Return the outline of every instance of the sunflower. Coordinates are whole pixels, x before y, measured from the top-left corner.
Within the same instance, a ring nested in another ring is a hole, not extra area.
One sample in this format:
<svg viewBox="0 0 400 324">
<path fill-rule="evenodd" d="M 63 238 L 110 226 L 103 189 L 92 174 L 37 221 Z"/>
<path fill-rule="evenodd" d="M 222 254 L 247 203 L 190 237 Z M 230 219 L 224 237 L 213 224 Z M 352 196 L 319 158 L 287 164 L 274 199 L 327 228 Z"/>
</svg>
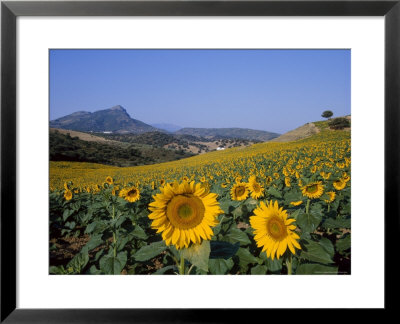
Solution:
<svg viewBox="0 0 400 324">
<path fill-rule="evenodd" d="M 350 182 L 350 176 L 346 174 L 348 173 L 344 172 L 342 176 L 342 180 L 346 182 L 346 184 L 349 180 Z"/>
<path fill-rule="evenodd" d="M 333 202 L 336 196 L 336 193 L 332 191 L 330 192 L 326 192 L 326 193 L 329 197 L 329 199 L 324 201 L 327 203 L 329 203 Z"/>
<path fill-rule="evenodd" d="M 303 202 L 301 199 L 300 201 L 296 201 L 289 203 L 294 206 L 298 206 L 302 204 Z"/>
<path fill-rule="evenodd" d="M 266 179 L 266 185 L 269 186 L 273 181 L 273 180 L 271 176 L 267 176 Z"/>
<path fill-rule="evenodd" d="M 272 175 L 274 176 L 277 181 L 280 177 L 279 173 L 276 172 Z"/>
<path fill-rule="evenodd" d="M 331 174 L 329 171 L 329 173 L 325 173 L 323 170 L 321 173 L 320 171 L 320 175 L 326 180 L 328 180 L 330 178 Z"/>
<path fill-rule="evenodd" d="M 66 190 L 65 190 L 64 194 L 64 198 L 68 201 L 72 199 L 73 195 L 72 191 L 68 189 Z"/>
<path fill-rule="evenodd" d="M 287 187 L 291 187 L 291 178 L 289 177 L 285 177 L 285 184 Z"/>
<path fill-rule="evenodd" d="M 333 186 L 335 189 L 340 191 L 341 190 L 345 188 L 346 186 L 347 181 L 346 183 L 346 181 L 340 178 L 341 179 L 336 180 L 333 182 Z"/>
<path fill-rule="evenodd" d="M 279 208 L 277 201 L 273 202 L 272 201 L 266 204 L 263 201 L 254 211 L 254 215 L 250 217 L 250 224 L 254 231 L 255 236 L 254 237 L 258 247 L 262 247 L 262 251 L 266 252 L 267 256 L 273 260 L 276 254 L 277 260 L 284 254 L 288 247 L 293 254 L 295 254 L 295 248 L 302 249 L 297 241 L 299 237 L 294 231 L 297 227 L 293 224 L 296 220 L 288 217 L 287 211 L 282 208 Z"/>
<path fill-rule="evenodd" d="M 239 182 L 234 184 L 230 191 L 231 196 L 232 200 L 235 200 L 239 201 L 244 200 L 247 198 L 249 191 L 246 183 Z"/>
<path fill-rule="evenodd" d="M 125 188 L 120 191 L 119 196 L 130 202 L 134 202 L 140 199 L 140 193 L 139 189 L 134 186 L 126 188 Z"/>
<path fill-rule="evenodd" d="M 112 195 L 114 195 L 115 196 L 117 191 L 119 190 L 119 186 L 114 186 L 116 187 L 113 187 L 112 191 Z"/>
<path fill-rule="evenodd" d="M 105 180 L 106 183 L 110 185 L 113 184 L 113 180 L 112 177 L 108 176 L 107 176 Z"/>
<path fill-rule="evenodd" d="M 264 194 L 264 189 L 257 181 L 255 176 L 251 176 L 247 185 L 248 188 L 251 192 L 251 196 L 253 199 L 257 199 L 263 196 Z"/>
<path fill-rule="evenodd" d="M 167 186 L 160 188 L 161 192 L 153 197 L 154 201 L 149 204 L 149 209 L 151 212 L 148 217 L 152 220 L 151 228 L 157 229 L 157 233 L 162 233 L 162 237 L 167 245 L 174 245 L 177 249 L 188 248 L 190 243 L 200 244 L 202 240 L 210 240 L 213 235 L 212 227 L 218 224 L 217 217 L 219 214 L 223 213 L 216 199 L 217 195 L 208 191 L 199 183 L 182 181 L 182 183 L 174 182 L 171 186 Z"/>
<path fill-rule="evenodd" d="M 313 182 L 309 184 L 304 186 L 301 188 L 302 192 L 303 195 L 307 197 L 312 199 L 315 198 L 319 198 L 323 193 L 324 189 L 324 185 L 322 185 L 322 181 L 317 181 L 319 182 Z"/>
</svg>

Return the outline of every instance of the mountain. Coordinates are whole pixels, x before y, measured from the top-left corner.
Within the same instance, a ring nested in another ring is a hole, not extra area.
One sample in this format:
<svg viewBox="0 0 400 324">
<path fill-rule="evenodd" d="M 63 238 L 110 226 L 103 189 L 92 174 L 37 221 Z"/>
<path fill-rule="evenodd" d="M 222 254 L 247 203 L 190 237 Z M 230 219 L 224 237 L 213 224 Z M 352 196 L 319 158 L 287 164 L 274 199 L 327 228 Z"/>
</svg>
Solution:
<svg viewBox="0 0 400 324">
<path fill-rule="evenodd" d="M 253 141 L 259 141 L 263 142 L 268 141 L 279 136 L 280 134 L 270 132 L 266 131 L 256 130 L 244 128 L 183 128 L 174 133 L 176 134 L 182 134 L 195 136 L 209 138 L 232 138 L 248 140 Z"/>
<path fill-rule="evenodd" d="M 182 127 L 172 124 L 164 123 L 160 123 L 158 124 L 154 124 L 150 125 L 152 126 L 159 129 L 164 130 L 171 133 L 175 132 L 181 129 Z"/>
<path fill-rule="evenodd" d="M 137 134 L 154 131 L 158 131 L 158 129 L 143 122 L 132 118 L 122 106 L 118 105 L 108 109 L 101 110 L 91 113 L 92 112 L 79 111 L 52 121 L 50 121 L 50 128 L 57 128 L 89 132 L 102 132 L 125 133 L 135 133 Z"/>
</svg>

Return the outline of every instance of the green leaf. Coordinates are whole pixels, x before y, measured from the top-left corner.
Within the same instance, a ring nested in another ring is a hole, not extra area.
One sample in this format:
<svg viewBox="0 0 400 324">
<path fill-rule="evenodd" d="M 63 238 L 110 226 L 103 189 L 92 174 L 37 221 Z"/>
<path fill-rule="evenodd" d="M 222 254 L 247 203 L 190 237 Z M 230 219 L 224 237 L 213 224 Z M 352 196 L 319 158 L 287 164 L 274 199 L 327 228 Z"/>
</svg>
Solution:
<svg viewBox="0 0 400 324">
<path fill-rule="evenodd" d="M 220 258 L 224 259 L 228 259 L 235 255 L 239 248 L 240 244 L 239 242 L 232 244 L 228 242 L 216 241 L 210 241 L 210 246 L 211 250 L 210 255 L 210 259 L 220 259 Z"/>
<path fill-rule="evenodd" d="M 131 233 L 132 236 L 139 239 L 146 240 L 148 237 L 143 229 L 138 225 L 136 225 L 134 230 Z"/>
<path fill-rule="evenodd" d="M 85 233 L 89 234 L 93 233 L 94 234 L 98 234 L 103 232 L 108 228 L 108 224 L 103 221 L 96 221 L 94 222 L 89 224 L 86 228 Z"/>
<path fill-rule="evenodd" d="M 322 204 L 316 203 L 312 205 L 311 204 L 310 210 L 310 214 L 312 214 L 314 216 L 320 218 L 318 219 L 322 219 L 324 212 L 323 214 L 323 209 L 321 205 Z"/>
<path fill-rule="evenodd" d="M 112 225 L 116 228 L 119 228 L 123 222 L 127 219 L 125 216 L 120 216 L 119 218 L 115 219 L 113 223 L 110 224 Z"/>
<path fill-rule="evenodd" d="M 98 270 L 94 264 L 93 266 L 91 266 L 88 272 L 89 274 L 96 275 L 101 274 L 101 271 L 99 269 Z"/>
<path fill-rule="evenodd" d="M 213 274 L 225 274 L 230 270 L 231 270 L 234 264 L 235 263 L 231 260 L 233 259 L 224 260 L 226 259 L 210 259 L 209 262 L 209 269 L 212 275 Z"/>
<path fill-rule="evenodd" d="M 276 189 L 273 187 L 271 187 L 266 190 L 268 194 L 269 194 L 277 198 L 282 198 L 282 196 L 281 192 L 280 192 Z"/>
<path fill-rule="evenodd" d="M 236 218 L 242 217 L 248 213 L 248 211 L 246 205 L 243 205 L 239 206 L 235 209 L 233 210 L 232 215 Z"/>
<path fill-rule="evenodd" d="M 351 234 L 348 233 L 346 234 L 336 242 L 336 248 L 340 254 L 347 250 L 350 249 L 351 245 Z"/>
<path fill-rule="evenodd" d="M 63 213 L 63 221 L 65 222 L 74 212 L 74 210 L 70 209 L 65 209 Z"/>
<path fill-rule="evenodd" d="M 81 273 L 81 272 L 88 262 L 89 261 L 89 257 L 87 249 L 86 250 L 85 247 L 69 261 L 66 268 L 72 268 L 75 273 Z"/>
<path fill-rule="evenodd" d="M 300 258 L 307 259 L 307 260 L 321 263 L 326 264 L 333 263 L 332 256 L 325 250 L 324 245 L 314 241 L 308 240 L 306 245 L 305 243 L 304 247 L 300 255 Z"/>
<path fill-rule="evenodd" d="M 225 235 L 224 240 L 227 239 L 228 242 L 234 243 L 239 242 L 241 246 L 242 245 L 246 245 L 251 244 L 251 242 L 249 238 L 245 232 L 237 228 L 233 228 L 228 232 L 229 233 Z"/>
<path fill-rule="evenodd" d="M 302 211 L 301 209 L 298 209 L 293 212 L 289 214 L 291 215 L 288 217 L 295 219 L 296 221 L 298 217 Z"/>
<path fill-rule="evenodd" d="M 249 250 L 243 248 L 239 248 L 238 252 L 236 254 L 239 258 L 239 265 L 242 272 L 247 272 L 248 266 L 249 264 L 253 264 L 257 263 L 258 265 L 259 261 L 258 258 L 257 258 L 250 253 Z"/>
<path fill-rule="evenodd" d="M 67 272 L 64 268 L 63 266 L 50 266 L 49 269 L 49 274 L 66 274 Z"/>
<path fill-rule="evenodd" d="M 281 271 L 282 267 L 282 259 L 276 259 L 276 257 L 273 261 L 272 259 L 267 257 L 264 251 L 262 254 L 265 255 L 261 258 L 267 260 L 265 262 L 265 264 L 270 272 L 276 272 Z M 261 253 L 260 256 L 261 257 Z"/>
<path fill-rule="evenodd" d="M 254 275 L 263 275 L 267 274 L 267 270 L 268 270 L 267 266 L 263 265 L 256 265 L 255 267 L 251 268 L 251 274 Z"/>
<path fill-rule="evenodd" d="M 296 274 L 299 275 L 304 275 L 311 274 L 315 275 L 316 274 L 318 275 L 337 274 L 338 268 L 333 266 L 319 265 L 321 264 L 306 263 L 308 264 L 301 264 L 297 267 Z"/>
<path fill-rule="evenodd" d="M 313 232 L 319 225 L 322 219 L 322 216 L 314 213 L 311 213 L 307 214 L 303 213 L 298 216 L 296 221 L 297 225 L 301 228 L 303 232 Z"/>
<path fill-rule="evenodd" d="M 334 247 L 332 243 L 328 238 L 322 237 L 319 242 L 326 252 L 332 257 L 333 257 L 334 253 Z"/>
<path fill-rule="evenodd" d="M 89 251 L 97 247 L 103 243 L 104 242 L 102 238 L 102 234 L 99 234 L 91 236 L 89 241 L 85 246 L 87 249 Z"/>
<path fill-rule="evenodd" d="M 153 273 L 151 274 L 156 275 L 164 274 L 167 271 L 172 269 L 173 270 L 178 271 L 177 267 L 174 265 L 170 265 L 159 269 Z"/>
<path fill-rule="evenodd" d="M 128 236 L 124 236 L 126 237 L 119 237 L 117 241 L 117 251 L 121 251 L 130 240 L 130 237 Z"/>
<path fill-rule="evenodd" d="M 284 195 L 285 203 L 288 205 L 290 205 L 291 202 L 295 202 L 298 201 L 303 200 L 303 197 L 301 192 L 297 190 L 292 190 L 288 192 Z"/>
<path fill-rule="evenodd" d="M 197 267 L 205 271 L 208 271 L 208 263 L 210 255 L 211 248 L 210 247 L 210 241 L 204 240 L 203 241 L 200 245 L 198 244 L 192 245 L 191 247 L 183 249 L 182 250 L 181 252 L 184 258 Z"/>
<path fill-rule="evenodd" d="M 351 228 L 351 220 L 350 218 L 346 219 L 336 219 L 328 218 L 323 222 L 322 227 L 328 229 L 349 228 Z"/>
<path fill-rule="evenodd" d="M 133 256 L 134 257 L 136 261 L 141 261 L 141 262 L 150 260 L 150 259 L 155 257 L 167 249 L 167 246 L 166 246 L 164 241 L 158 241 L 160 242 L 155 242 L 148 245 L 144 246 L 137 251 Z"/>
<path fill-rule="evenodd" d="M 257 206 L 258 202 L 258 201 L 252 198 L 248 198 L 245 202 L 245 205 L 248 206 L 248 210 L 252 210 Z"/>
<path fill-rule="evenodd" d="M 126 252 L 122 252 L 118 253 L 114 258 L 114 255 L 112 254 L 105 255 L 105 256 L 101 258 L 99 262 L 100 266 L 100 270 L 104 272 L 106 274 L 120 274 L 124 267 L 126 263 L 127 259 L 127 252 L 125 251 Z"/>
</svg>

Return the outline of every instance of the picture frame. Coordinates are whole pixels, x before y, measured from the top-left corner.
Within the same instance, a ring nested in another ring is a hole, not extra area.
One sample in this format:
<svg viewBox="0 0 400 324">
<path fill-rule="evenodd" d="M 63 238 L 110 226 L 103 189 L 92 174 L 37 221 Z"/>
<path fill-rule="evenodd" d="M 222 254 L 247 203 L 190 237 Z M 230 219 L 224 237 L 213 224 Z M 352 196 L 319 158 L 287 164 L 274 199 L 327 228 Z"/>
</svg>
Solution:
<svg viewBox="0 0 400 324">
<path fill-rule="evenodd" d="M 399 142 L 400 68 L 400 1 L 336 1 L 332 0 L 300 1 L 286 1 L 263 0 L 259 1 L 119 1 L 2 1 L 1 6 L 1 232 L 1 321 L 8 323 L 32 322 L 73 323 L 99 322 L 108 323 L 116 322 L 120 323 L 152 321 L 161 322 L 189 322 L 226 321 L 229 317 L 233 318 L 238 310 L 215 309 L 212 318 L 200 309 L 57 309 L 18 309 L 16 304 L 17 296 L 17 280 L 16 239 L 17 235 L 16 210 L 16 174 L 17 156 L 16 122 L 17 104 L 16 85 L 17 81 L 16 66 L 16 48 L 17 40 L 16 19 L 20 16 L 385 16 L 385 22 L 385 201 L 385 309 L 391 309 L 394 303 L 389 297 L 394 286 L 386 284 L 395 278 L 388 265 L 389 256 L 394 255 L 394 246 L 390 244 L 392 237 L 396 237 L 399 233 L 398 223 L 399 207 L 396 203 L 400 196 L 398 187 L 400 146 Z M 397 226 L 390 226 L 394 221 Z M 258 314 L 265 310 L 257 310 Z"/>
</svg>

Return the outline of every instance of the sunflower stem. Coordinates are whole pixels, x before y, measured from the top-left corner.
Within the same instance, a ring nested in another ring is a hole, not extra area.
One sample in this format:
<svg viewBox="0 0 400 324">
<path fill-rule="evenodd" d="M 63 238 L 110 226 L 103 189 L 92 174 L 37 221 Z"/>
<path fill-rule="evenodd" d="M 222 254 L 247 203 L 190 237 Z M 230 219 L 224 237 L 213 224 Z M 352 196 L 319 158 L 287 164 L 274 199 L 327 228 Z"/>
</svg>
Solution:
<svg viewBox="0 0 400 324">
<path fill-rule="evenodd" d="M 113 256 L 116 257 L 117 251 L 117 247 L 116 234 L 115 229 L 113 229 Z M 115 207 L 113 203 L 112 208 L 112 218 L 114 221 L 115 215 Z"/>
<path fill-rule="evenodd" d="M 330 211 L 330 202 L 328 205 L 328 214 Z"/>
<path fill-rule="evenodd" d="M 310 214 L 309 213 L 310 199 L 307 200 L 306 210 L 306 214 Z"/>
<path fill-rule="evenodd" d="M 179 273 L 180 275 L 184 275 L 185 273 L 185 268 L 184 261 L 185 261 L 182 253 L 181 252 L 180 258 L 180 262 Z"/>
<path fill-rule="evenodd" d="M 288 275 L 292 275 L 292 257 L 290 256 L 288 256 L 286 260 L 287 272 L 288 270 Z"/>
<path fill-rule="evenodd" d="M 194 264 L 192 264 L 189 269 L 187 273 L 189 275 L 194 266 Z"/>
</svg>

